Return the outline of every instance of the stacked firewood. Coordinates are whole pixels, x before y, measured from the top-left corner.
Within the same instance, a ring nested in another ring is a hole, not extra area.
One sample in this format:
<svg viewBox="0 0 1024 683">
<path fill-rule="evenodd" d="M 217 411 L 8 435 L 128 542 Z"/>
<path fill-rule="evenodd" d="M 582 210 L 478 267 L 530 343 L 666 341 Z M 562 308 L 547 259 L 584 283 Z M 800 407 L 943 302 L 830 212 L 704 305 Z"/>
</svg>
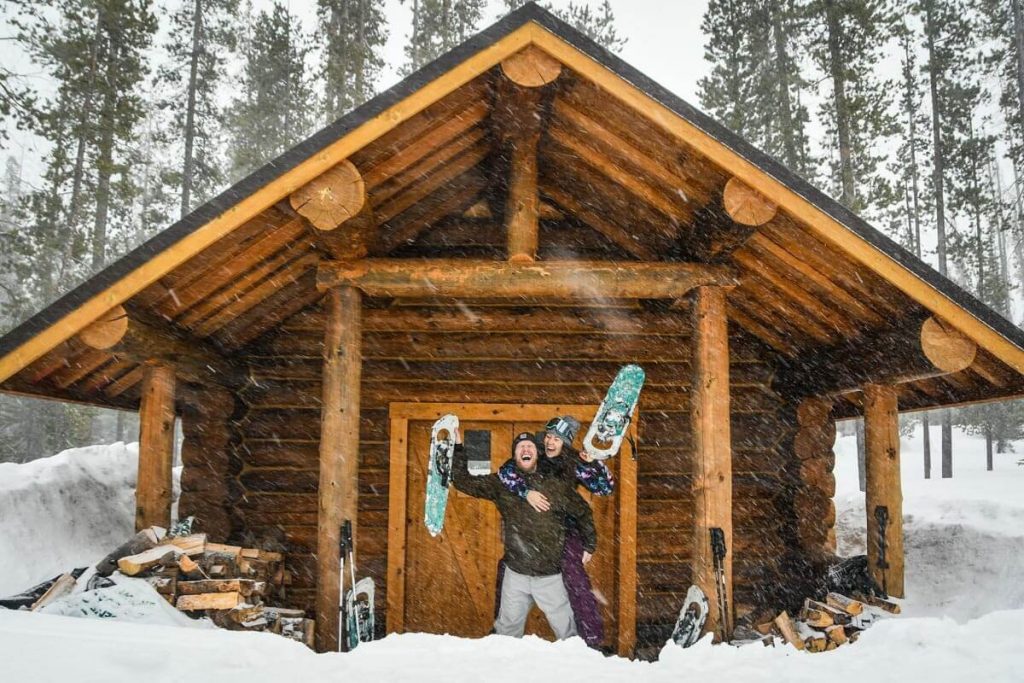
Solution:
<svg viewBox="0 0 1024 683">
<path fill-rule="evenodd" d="M 772 643 L 777 635 L 798 649 L 810 652 L 820 652 L 833 650 L 842 645 L 856 641 L 860 633 L 871 625 L 882 613 L 899 614 L 901 608 L 896 603 L 876 597 L 857 595 L 853 598 L 834 592 L 828 594 L 824 602 L 807 599 L 795 620 L 785 611 L 776 616 L 774 620 L 758 625 L 756 629 L 762 636 L 766 644 Z"/>
<path fill-rule="evenodd" d="M 285 587 L 291 583 L 290 573 L 284 568 L 284 555 L 279 552 L 210 542 L 204 533 L 164 537 L 160 528 L 151 527 L 142 531 L 97 565 L 97 573 L 102 574 L 116 570 L 123 575 L 145 579 L 177 609 L 196 617 L 206 616 L 220 627 L 235 630 L 271 631 L 300 641 L 312 647 L 314 621 L 306 618 L 303 611 L 266 606 L 265 601 L 283 599 Z"/>
</svg>

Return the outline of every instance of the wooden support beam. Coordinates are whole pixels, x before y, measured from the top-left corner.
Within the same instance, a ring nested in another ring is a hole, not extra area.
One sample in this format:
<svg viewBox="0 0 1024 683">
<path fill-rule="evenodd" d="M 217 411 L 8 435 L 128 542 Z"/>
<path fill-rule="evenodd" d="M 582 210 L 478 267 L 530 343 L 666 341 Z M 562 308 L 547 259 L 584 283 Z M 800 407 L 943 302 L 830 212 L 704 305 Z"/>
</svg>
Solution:
<svg viewBox="0 0 1024 683">
<path fill-rule="evenodd" d="M 727 266 L 691 263 L 659 262 L 654 263 L 585 261 L 571 262 L 512 263 L 464 259 L 412 260 L 390 259 L 365 259 L 352 262 L 322 262 L 317 272 L 317 287 L 323 290 L 343 285 L 355 287 L 370 297 L 399 297 L 520 298 L 524 297 L 588 299 L 678 299 L 700 285 L 730 286 L 737 284 L 735 271 Z"/>
<path fill-rule="evenodd" d="M 77 341 L 91 348 L 105 351 L 117 358 L 137 363 L 154 363 L 172 367 L 177 376 L 188 381 L 209 386 L 241 386 L 244 382 L 246 373 L 200 340 L 181 338 L 179 333 L 171 329 L 162 330 L 139 319 L 138 315 L 129 315 L 122 306 L 117 306 L 81 331 L 77 337 Z"/>
<path fill-rule="evenodd" d="M 508 196 L 505 207 L 505 217 L 507 232 L 507 249 L 508 259 L 513 262 L 530 262 L 535 260 L 538 246 L 539 218 L 539 205 L 537 152 L 539 139 L 539 131 L 522 131 L 511 143 Z M 531 112 L 529 116 L 536 118 L 535 113 Z"/>
<path fill-rule="evenodd" d="M 711 528 L 720 528 L 723 532 L 727 551 L 724 562 L 725 590 L 729 609 L 724 626 L 727 639 L 732 630 L 732 612 L 734 604 L 732 593 L 733 537 L 732 530 L 732 483 L 728 327 L 725 289 L 720 287 L 700 287 L 693 293 L 693 367 L 691 413 L 693 441 L 693 477 L 694 533 L 691 558 L 693 583 L 701 587 L 712 603 L 706 627 L 718 634 L 721 629 L 719 614 L 716 604 L 717 589 L 711 543 Z"/>
<path fill-rule="evenodd" d="M 355 536 L 357 505 L 361 362 L 361 294 L 356 288 L 338 287 L 330 291 L 325 301 L 327 318 L 324 343 L 318 501 L 316 628 L 317 649 L 322 652 L 338 650 L 340 636 L 338 607 L 344 579 L 340 571 L 340 531 L 343 520 L 351 520 Z"/>
<path fill-rule="evenodd" d="M 946 375 L 964 370 L 974 362 L 977 350 L 976 344 L 954 329 L 936 318 L 929 318 L 920 323 L 914 322 L 866 336 L 793 359 L 791 365 L 778 374 L 773 386 L 780 391 L 798 396 L 814 396 L 835 395 L 859 390 L 865 383 L 898 384 Z"/>
<path fill-rule="evenodd" d="M 147 365 L 144 369 L 142 394 L 139 415 L 140 420 L 139 437 L 138 472 L 136 490 L 136 531 L 152 526 L 169 527 L 172 492 L 172 474 L 175 407 L 175 377 L 172 368 L 160 365 Z"/>
<path fill-rule="evenodd" d="M 866 487 L 867 543 L 869 568 L 876 582 L 885 588 L 890 595 L 900 598 L 904 597 L 904 556 L 900 454 L 897 394 L 895 387 L 870 384 L 864 387 L 864 405 L 866 456 Z M 885 558 L 888 569 L 879 568 L 880 546 L 880 522 L 877 511 L 883 508 L 888 521 L 885 530 Z"/>
</svg>

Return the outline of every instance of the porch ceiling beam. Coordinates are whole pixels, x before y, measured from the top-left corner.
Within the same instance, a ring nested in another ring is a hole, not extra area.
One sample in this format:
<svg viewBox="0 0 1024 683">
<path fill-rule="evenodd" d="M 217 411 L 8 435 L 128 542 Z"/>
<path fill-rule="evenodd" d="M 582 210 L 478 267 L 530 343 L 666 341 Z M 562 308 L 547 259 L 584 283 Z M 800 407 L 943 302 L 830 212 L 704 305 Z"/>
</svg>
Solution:
<svg viewBox="0 0 1024 683">
<path fill-rule="evenodd" d="M 500 298 L 545 297 L 580 299 L 678 299 L 700 285 L 733 286 L 738 284 L 737 271 L 729 266 L 692 263 L 657 262 L 651 263 L 589 261 L 565 262 L 558 261 L 523 263 L 462 259 L 413 260 L 409 259 L 366 259 L 352 262 L 321 262 L 317 274 L 317 287 L 322 290 L 343 285 L 355 287 L 370 297 L 461 297 Z"/>
<path fill-rule="evenodd" d="M 184 380 L 208 386 L 239 386 L 245 382 L 245 371 L 214 350 L 207 342 L 187 338 L 173 329 L 162 330 L 142 320 L 142 313 L 136 312 L 128 313 L 123 306 L 116 306 L 81 331 L 76 338 L 78 343 L 90 348 L 105 351 L 118 358 L 139 363 L 160 363 L 173 368 L 177 376 Z"/>
<path fill-rule="evenodd" d="M 818 351 L 791 359 L 789 367 L 779 372 L 773 384 L 780 392 L 801 396 L 817 396 L 836 395 L 860 390 L 864 385 L 872 383 L 892 385 L 946 375 L 964 370 L 973 363 L 977 352 L 977 344 L 936 317 L 929 317 L 922 322 L 918 319 L 891 330 L 874 333 Z"/>
</svg>

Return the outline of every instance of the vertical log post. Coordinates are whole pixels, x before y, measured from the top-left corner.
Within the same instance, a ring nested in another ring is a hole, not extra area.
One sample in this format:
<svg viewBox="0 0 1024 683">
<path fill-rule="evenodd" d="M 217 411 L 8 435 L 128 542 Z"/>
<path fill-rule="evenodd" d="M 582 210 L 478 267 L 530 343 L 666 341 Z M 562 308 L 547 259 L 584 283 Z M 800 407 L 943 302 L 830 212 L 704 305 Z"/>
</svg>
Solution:
<svg viewBox="0 0 1024 683">
<path fill-rule="evenodd" d="M 538 171 L 537 152 L 539 137 L 539 131 L 536 126 L 524 126 L 513 138 L 510 144 L 510 153 L 509 186 L 506 209 L 507 245 L 509 260 L 515 262 L 526 262 L 535 260 L 538 247 L 539 213 Z"/>
<path fill-rule="evenodd" d="M 716 527 L 724 531 L 727 554 L 724 562 L 725 592 L 729 609 L 724 626 L 727 638 L 731 636 L 734 607 L 732 588 L 733 535 L 732 530 L 732 481 L 728 336 L 726 306 L 726 289 L 719 287 L 699 287 L 693 294 L 694 328 L 692 398 L 691 414 L 694 449 L 694 471 L 693 488 L 695 521 L 692 552 L 693 580 L 708 596 L 711 607 L 706 629 L 719 633 L 720 627 L 718 599 L 710 530 Z"/>
<path fill-rule="evenodd" d="M 884 570 L 885 585 L 889 594 L 898 597 L 904 597 L 904 554 L 897 397 L 896 389 L 892 386 L 868 385 L 863 388 L 866 453 L 866 487 L 867 541 L 869 567 L 876 582 L 881 586 L 883 582 L 883 569 L 878 567 L 880 549 L 879 520 L 876 511 L 880 506 L 886 508 L 888 520 L 885 536 L 888 569 Z"/>
<path fill-rule="evenodd" d="M 161 365 L 146 365 L 144 370 L 140 408 L 140 418 L 138 472 L 136 490 L 136 531 L 153 525 L 169 527 L 172 495 L 172 475 L 175 408 L 175 376 L 172 368 Z"/>
<path fill-rule="evenodd" d="M 352 520 L 354 538 L 356 525 L 360 402 L 361 358 L 361 293 L 351 286 L 331 289 L 324 300 L 327 313 L 324 350 L 322 386 L 322 417 L 321 421 L 317 559 L 318 569 L 316 604 L 316 644 L 319 651 L 338 651 L 340 642 L 339 607 L 342 590 L 349 588 L 340 571 L 340 531 L 343 520 Z"/>
</svg>

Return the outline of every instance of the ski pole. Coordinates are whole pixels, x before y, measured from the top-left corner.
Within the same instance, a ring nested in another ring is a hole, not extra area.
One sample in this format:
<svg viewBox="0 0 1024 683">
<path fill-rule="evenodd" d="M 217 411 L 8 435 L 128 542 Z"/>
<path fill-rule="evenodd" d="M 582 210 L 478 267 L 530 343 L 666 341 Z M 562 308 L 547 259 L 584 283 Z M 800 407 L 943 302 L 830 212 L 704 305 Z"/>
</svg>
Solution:
<svg viewBox="0 0 1024 683">
<path fill-rule="evenodd" d="M 878 524 L 878 548 L 879 552 L 876 566 L 882 571 L 882 591 L 888 599 L 887 580 L 887 570 L 889 567 L 887 560 L 887 537 L 886 533 L 889 520 L 889 514 L 887 506 L 878 505 L 874 511 L 875 517 Z"/>
<path fill-rule="evenodd" d="M 722 642 L 728 642 L 729 638 L 728 607 L 728 598 L 726 594 L 726 586 L 724 572 L 724 561 L 727 553 L 724 532 L 721 528 L 714 527 L 710 529 L 710 538 L 718 598 L 718 604 L 720 615 Z"/>
</svg>

